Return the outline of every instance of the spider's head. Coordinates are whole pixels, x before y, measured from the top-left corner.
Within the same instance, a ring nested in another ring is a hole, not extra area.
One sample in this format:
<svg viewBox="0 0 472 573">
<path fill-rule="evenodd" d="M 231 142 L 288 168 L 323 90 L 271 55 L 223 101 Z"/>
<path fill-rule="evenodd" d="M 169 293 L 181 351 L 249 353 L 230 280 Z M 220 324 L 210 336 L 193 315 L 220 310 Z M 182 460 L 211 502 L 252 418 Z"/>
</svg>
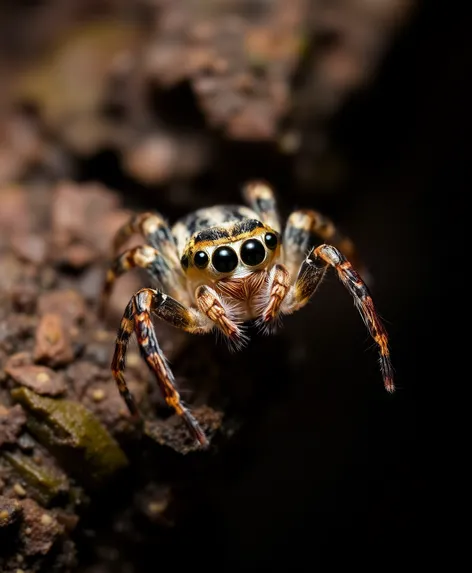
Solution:
<svg viewBox="0 0 472 573">
<path fill-rule="evenodd" d="M 196 280 L 206 278 L 215 281 L 228 277 L 244 277 L 254 272 L 266 269 L 271 267 L 280 254 L 280 235 L 268 226 L 255 219 L 247 219 L 241 222 L 214 226 L 194 234 L 188 242 L 181 259 L 181 264 L 188 277 Z"/>
</svg>

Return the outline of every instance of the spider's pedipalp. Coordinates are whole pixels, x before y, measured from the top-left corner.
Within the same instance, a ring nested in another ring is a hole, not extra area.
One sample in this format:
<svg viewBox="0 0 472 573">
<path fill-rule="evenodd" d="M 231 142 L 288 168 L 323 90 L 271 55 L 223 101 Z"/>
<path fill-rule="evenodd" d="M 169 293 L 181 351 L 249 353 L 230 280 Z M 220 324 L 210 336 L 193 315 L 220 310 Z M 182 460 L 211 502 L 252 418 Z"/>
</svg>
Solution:
<svg viewBox="0 0 472 573">
<path fill-rule="evenodd" d="M 208 441 L 202 429 L 190 412 L 183 404 L 176 388 L 174 376 L 167 363 L 158 342 L 151 316 L 155 314 L 167 322 L 186 331 L 196 333 L 208 331 L 211 327 L 205 317 L 193 312 L 170 297 L 152 289 L 141 289 L 132 298 L 128 305 L 120 325 L 116 341 L 115 351 L 112 363 L 112 371 L 119 390 L 125 401 L 130 411 L 134 416 L 139 415 L 135 402 L 127 387 L 123 374 L 125 363 L 127 345 L 133 332 L 136 336 L 141 355 L 154 375 L 167 405 L 172 408 L 183 419 L 193 436 L 203 448 L 208 446 Z"/>
<path fill-rule="evenodd" d="M 287 304 L 282 310 L 288 313 L 296 311 L 307 303 L 320 284 L 329 266 L 336 270 L 338 277 L 351 294 L 365 324 L 379 349 L 381 370 L 386 390 L 390 392 L 394 392 L 393 372 L 388 345 L 388 339 L 386 331 L 375 308 L 372 298 L 366 285 L 360 276 L 343 254 L 337 248 L 324 244 L 312 250 L 301 266 L 297 279 L 290 296 L 286 298 Z"/>
<path fill-rule="evenodd" d="M 234 313 L 229 305 L 223 301 L 222 297 L 217 294 L 214 290 L 207 286 L 203 285 L 196 290 L 196 299 L 197 305 L 202 314 L 208 317 L 218 329 L 226 338 L 231 348 L 237 349 L 244 345 L 246 338 L 240 326 L 234 321 L 232 316 Z"/>
<path fill-rule="evenodd" d="M 289 292 L 291 284 L 291 280 L 290 273 L 284 265 L 280 264 L 276 264 L 272 270 L 269 276 L 267 294 L 263 307 L 260 312 L 260 319 L 256 322 L 261 331 L 265 333 L 270 333 L 274 332 L 279 322 L 281 315 L 280 310 L 285 298 Z"/>
<path fill-rule="evenodd" d="M 247 203 L 254 211 L 263 223 L 267 225 L 280 234 L 281 226 L 278 212 L 273 190 L 266 182 L 255 181 L 247 184 L 243 189 L 243 195 Z"/>
</svg>

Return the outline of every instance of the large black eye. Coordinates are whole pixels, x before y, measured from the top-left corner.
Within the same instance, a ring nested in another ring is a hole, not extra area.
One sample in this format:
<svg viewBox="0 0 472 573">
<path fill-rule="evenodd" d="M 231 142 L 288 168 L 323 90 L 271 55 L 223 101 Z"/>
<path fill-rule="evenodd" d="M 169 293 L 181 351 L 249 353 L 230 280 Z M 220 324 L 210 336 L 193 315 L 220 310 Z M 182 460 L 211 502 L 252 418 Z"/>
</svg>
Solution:
<svg viewBox="0 0 472 573">
<path fill-rule="evenodd" d="M 250 239 L 243 243 L 242 247 L 240 252 L 242 261 L 247 265 L 251 266 L 255 266 L 261 263 L 264 259 L 266 255 L 265 249 L 261 242 L 255 239 Z"/>
<path fill-rule="evenodd" d="M 277 236 L 273 233 L 266 233 L 264 237 L 265 244 L 266 244 L 269 249 L 273 250 L 277 247 L 278 239 L 277 241 Z"/>
<path fill-rule="evenodd" d="M 230 272 L 234 270 L 238 264 L 238 259 L 237 255 L 233 249 L 229 247 L 221 246 L 215 250 L 213 254 L 212 261 L 214 268 L 219 272 L 225 273 Z"/>
<path fill-rule="evenodd" d="M 206 252 L 202 251 L 199 251 L 195 254 L 194 259 L 194 263 L 198 268 L 203 269 L 208 265 L 209 259 L 209 258 Z"/>
</svg>

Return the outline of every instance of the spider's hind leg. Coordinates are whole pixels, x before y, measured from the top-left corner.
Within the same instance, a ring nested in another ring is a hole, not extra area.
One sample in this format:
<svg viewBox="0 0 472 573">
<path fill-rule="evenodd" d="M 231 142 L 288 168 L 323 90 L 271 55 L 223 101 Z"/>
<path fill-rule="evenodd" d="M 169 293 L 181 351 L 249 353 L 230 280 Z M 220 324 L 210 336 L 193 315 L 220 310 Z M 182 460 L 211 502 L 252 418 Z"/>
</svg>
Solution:
<svg viewBox="0 0 472 573">
<path fill-rule="evenodd" d="M 116 234 L 113 247 L 116 254 L 133 234 L 141 234 L 149 244 L 136 247 L 125 251 L 115 258 L 108 271 L 102 293 L 99 314 L 104 315 L 106 304 L 111 294 L 115 281 L 123 274 L 135 268 L 142 268 L 148 271 L 154 282 L 158 287 L 184 302 L 188 302 L 188 297 L 184 285 L 185 281 L 183 272 L 181 268 L 176 242 L 169 227 L 162 217 L 156 213 L 144 213 L 132 217 L 129 222 L 120 228 Z"/>
<path fill-rule="evenodd" d="M 247 184 L 243 189 L 243 195 L 247 203 L 250 207 L 259 217 L 262 223 L 266 224 L 279 234 L 281 231 L 281 226 L 274 193 L 271 187 L 265 182 L 254 181 Z"/>
<path fill-rule="evenodd" d="M 124 252 L 115 259 L 110 266 L 103 286 L 99 310 L 99 315 L 103 317 L 106 309 L 106 305 L 111 294 L 116 280 L 125 273 L 135 268 L 141 268 L 146 270 L 153 279 L 154 283 L 160 288 L 168 292 L 173 296 L 186 301 L 186 294 L 179 281 L 176 280 L 174 268 L 164 256 L 156 249 L 147 245 L 143 245 L 128 250 Z"/>
<path fill-rule="evenodd" d="M 175 239 L 169 226 L 162 216 L 157 213 L 145 212 L 147 213 L 136 214 L 124 225 L 116 233 L 113 244 L 113 251 L 116 255 L 128 239 L 135 234 L 140 234 L 145 240 L 145 242 L 162 253 L 162 255 L 174 265 L 180 269 L 180 265 L 177 247 Z"/>
<path fill-rule="evenodd" d="M 366 276 L 365 269 L 359 261 L 356 250 L 352 241 L 341 233 L 330 219 L 316 211 L 307 209 L 294 211 L 289 217 L 283 235 L 284 262 L 292 277 L 296 277 L 300 266 L 311 249 L 319 243 L 329 243 L 338 249 Z"/>
</svg>

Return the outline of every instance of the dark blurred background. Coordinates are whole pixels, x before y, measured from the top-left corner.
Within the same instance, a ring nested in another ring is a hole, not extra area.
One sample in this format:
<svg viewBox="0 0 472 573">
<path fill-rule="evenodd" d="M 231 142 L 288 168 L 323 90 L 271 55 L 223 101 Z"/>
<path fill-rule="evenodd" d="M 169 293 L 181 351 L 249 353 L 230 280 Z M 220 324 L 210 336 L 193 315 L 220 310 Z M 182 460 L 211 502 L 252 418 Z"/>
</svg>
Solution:
<svg viewBox="0 0 472 573">
<path fill-rule="evenodd" d="M 309 568 L 329 571 L 340 565 L 393 567 L 404 562 L 425 564 L 425 530 L 443 525 L 426 517 L 432 473 L 429 440 L 442 422 L 427 415 L 433 396 L 456 387 L 457 331 L 448 331 L 448 315 L 461 312 L 461 278 L 453 259 L 461 257 L 462 227 L 458 221 L 468 187 L 464 168 L 470 125 L 470 48 L 464 22 L 456 13 L 427 2 L 220 2 L 208 19 L 226 33 L 221 37 L 202 26 L 193 36 L 192 2 L 176 2 L 174 12 L 166 2 L 1 2 L 0 17 L 2 64 L 6 113 L 25 114 L 38 125 L 50 151 L 44 159 L 12 165 L 20 144 L 2 155 L 4 181 L 39 182 L 70 178 L 81 183 L 98 181 L 119 193 L 128 208 L 157 209 L 173 219 L 197 207 L 222 202 L 238 203 L 240 186 L 248 179 L 263 177 L 276 187 L 284 216 L 301 205 L 327 213 L 354 241 L 372 277 L 372 294 L 389 332 L 398 391 L 392 397 L 383 390 L 376 353 L 351 300 L 335 277 L 330 275 L 306 309 L 284 320 L 284 328 L 273 338 L 254 336 L 247 350 L 231 356 L 221 344 L 211 351 L 231 372 L 226 381 L 224 367 L 219 379 L 233 409 L 245 417 L 238 434 L 210 461 L 188 464 L 194 481 L 189 512 L 170 534 L 133 543 L 114 535 L 112 499 L 101 500 L 99 535 L 112 546 L 119 539 L 129 571 L 151 572 L 161 567 L 200 567 L 213 571 L 274 568 L 282 563 L 296 571 Z M 55 101 L 63 87 L 57 73 L 70 74 L 69 66 L 84 65 L 79 55 L 67 57 L 52 76 L 44 75 L 40 88 L 25 78 L 37 56 L 76 27 L 76 23 L 132 21 L 132 33 L 115 41 L 120 49 L 107 61 L 108 89 L 90 73 L 89 102 Z M 216 52 L 231 63 L 229 73 L 214 54 L 182 70 L 189 57 L 175 48 L 190 37 L 202 45 L 223 42 Z M 273 28 L 277 42 L 254 38 L 255 54 L 238 54 L 232 35 L 249 34 L 245 26 Z M 90 550 L 84 550 L 80 572 L 106 571 Z M 303 27 L 303 48 L 292 49 L 290 42 Z M 234 13 L 244 24 L 227 23 Z M 231 84 L 231 65 L 240 72 Z"/>
</svg>

